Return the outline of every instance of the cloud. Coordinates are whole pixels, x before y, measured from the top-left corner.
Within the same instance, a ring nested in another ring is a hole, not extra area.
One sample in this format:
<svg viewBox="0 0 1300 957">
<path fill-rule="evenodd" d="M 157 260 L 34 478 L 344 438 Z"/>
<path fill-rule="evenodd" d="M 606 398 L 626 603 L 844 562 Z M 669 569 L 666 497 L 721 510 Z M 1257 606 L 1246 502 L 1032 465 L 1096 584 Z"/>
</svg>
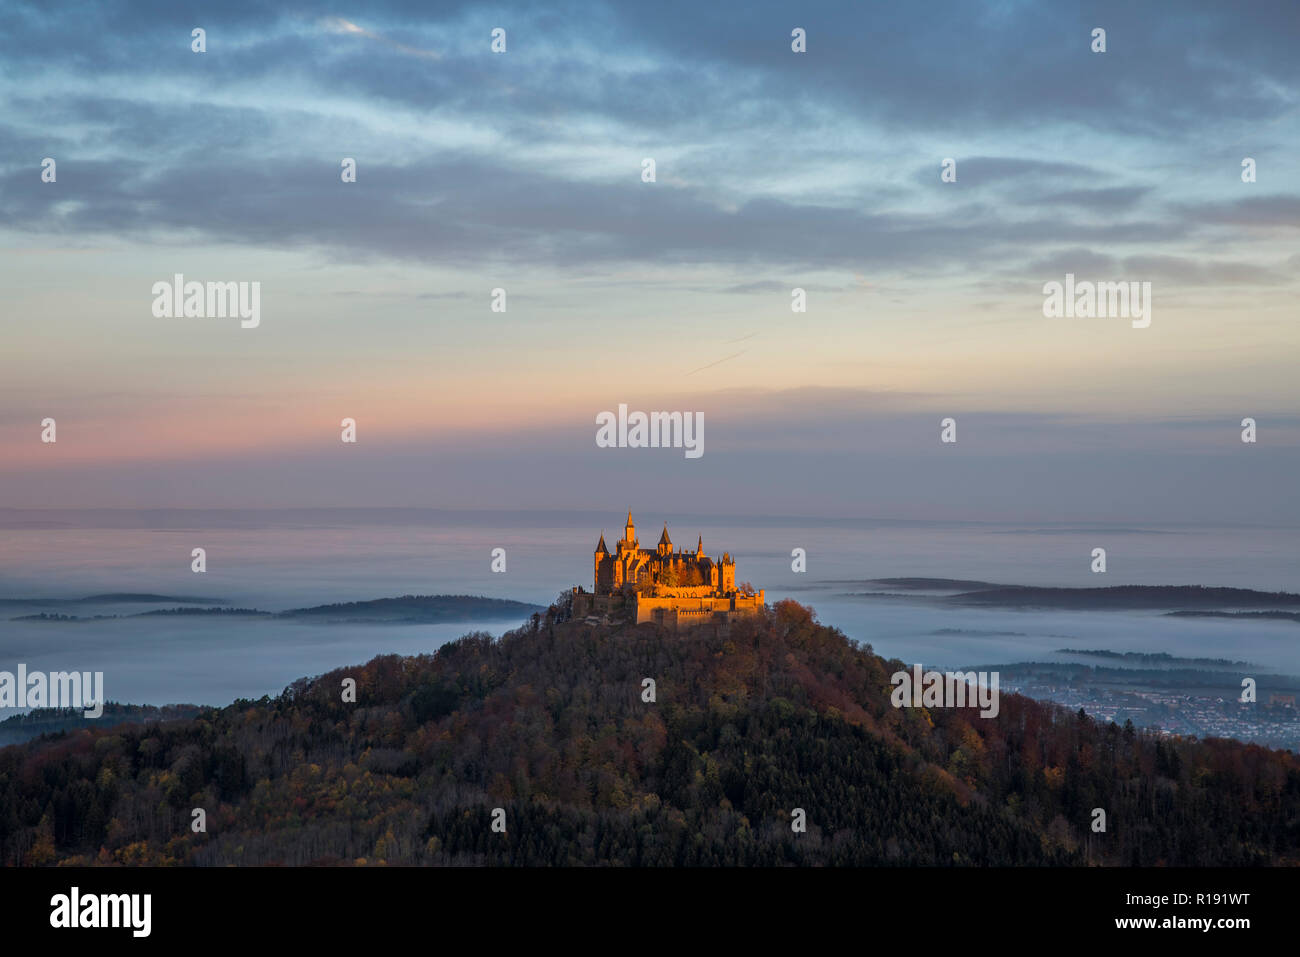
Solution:
<svg viewBox="0 0 1300 957">
<path fill-rule="evenodd" d="M 1108 274 L 1114 270 L 1116 263 L 1115 257 L 1086 248 L 1075 247 L 1056 252 L 1033 261 L 1024 267 L 1024 272 L 1028 274 L 1039 274 L 1047 276 L 1056 276 L 1066 273 L 1073 273 L 1077 275 L 1094 274 Z"/>
<path fill-rule="evenodd" d="M 721 290 L 722 293 L 747 295 L 752 294 L 765 294 L 788 293 L 794 286 L 774 280 L 763 280 L 735 285 Z"/>
<path fill-rule="evenodd" d="M 400 43 L 362 27 L 353 22 L 341 17 L 330 17 L 323 21 L 324 27 L 332 32 L 357 36 L 378 41 L 404 54 L 436 60 L 441 60 L 443 55 L 437 51 L 419 48 Z"/>
<path fill-rule="evenodd" d="M 464 3 L 375 2 L 355 16 L 318 19 L 235 0 L 208 22 L 209 54 L 195 55 L 170 6 L 149 3 L 9 4 L 0 15 L 0 53 L 11 67 L 0 86 L 13 108 L 0 138 L 0 227 L 30 236 L 110 236 L 144 243 L 213 242 L 260 248 L 318 250 L 324 257 L 594 269 L 613 262 L 726 265 L 736 270 L 824 268 L 971 278 L 1011 268 L 1048 248 L 1148 244 L 1167 256 L 1205 224 L 1251 230 L 1300 224 L 1300 196 L 1192 199 L 1149 153 L 1193 169 L 1186 142 L 1231 141 L 1234 131 L 1287 117 L 1298 76 L 1295 19 L 1286 2 L 1263 1 L 1244 19 L 1203 0 L 1189 0 L 1175 17 L 1110 1 L 1084 11 L 1076 5 L 981 7 L 951 0 L 928 9 L 843 7 L 805 12 L 810 52 L 791 54 L 786 6 L 757 0 L 737 19 L 727 11 L 667 0 L 661 7 L 575 3 L 552 10 L 510 3 L 489 13 Z M 59 156 L 59 188 L 45 190 L 32 174 L 32 155 Z M 1112 48 L 1103 56 L 1088 52 L 1088 24 L 1107 18 Z M 636 176 L 642 155 L 656 155 L 666 175 L 651 187 Z M 336 167 L 343 154 L 359 158 L 361 179 L 344 190 Z M 939 184 L 937 161 L 948 154 L 958 159 L 958 183 Z M 1127 183 L 1115 169 L 1158 169 L 1159 183 Z M 490 27 L 510 28 L 510 53 L 489 53 Z M 772 279 L 727 286 L 732 295 L 776 292 Z M 69 32 L 96 38 L 70 53 Z M 1220 272 L 1244 280 L 1250 270 Z"/>
<path fill-rule="evenodd" d="M 1273 194 L 1262 196 L 1252 196 L 1234 200 L 1186 204 L 1179 204 L 1178 209 L 1190 222 L 1260 228 L 1267 227 L 1300 228 L 1300 195 Z"/>
<path fill-rule="evenodd" d="M 0 226 L 83 238 L 104 233 L 151 243 L 171 243 L 180 235 L 248 247 L 317 248 L 333 256 L 458 263 L 510 262 L 514 264 L 571 266 L 615 261 L 842 268 L 977 269 L 1015 258 L 1017 247 L 1069 242 L 1168 242 L 1186 233 L 1176 221 L 1078 223 L 1055 216 L 1027 220 L 1004 218 L 996 209 L 978 204 L 956 207 L 943 213 L 862 210 L 762 197 L 735 206 L 719 204 L 707 189 L 566 180 L 544 171 L 458 161 L 366 166 L 365 183 L 342 185 L 333 160 L 294 163 L 233 159 L 217 163 L 207 160 L 156 168 L 149 163 L 86 162 L 51 189 L 28 171 L 14 171 L 0 180 L 6 201 L 0 212 Z"/>
<path fill-rule="evenodd" d="M 1070 206 L 1086 210 L 1108 212 L 1112 210 L 1131 208 L 1152 189 L 1148 186 L 1128 186 L 1091 189 L 1076 189 L 1041 195 L 1029 200 L 1030 205 L 1043 205 Z"/>
<path fill-rule="evenodd" d="M 1121 270 L 1124 275 L 1143 279 L 1172 281 L 1184 285 L 1281 285 L 1294 282 L 1297 277 L 1284 271 L 1255 264 L 1221 260 L 1205 261 L 1175 256 L 1141 255 L 1124 258 Z"/>
<path fill-rule="evenodd" d="M 1232 286 L 1243 285 L 1276 286 L 1294 282 L 1296 277 L 1284 262 L 1273 266 L 1229 260 L 1208 260 L 1182 256 L 1147 254 L 1119 257 L 1097 252 L 1086 248 L 1077 247 L 1056 252 L 1035 260 L 1024 267 L 1023 273 L 1030 276 L 1057 277 L 1070 272 L 1082 279 L 1103 279 L 1171 282 L 1185 286 Z M 1009 270 L 1008 274 L 1021 274 L 1021 269 Z"/>
<path fill-rule="evenodd" d="M 987 156 L 958 157 L 954 157 L 957 165 L 957 179 L 953 186 L 982 186 L 1009 181 L 1019 184 L 1028 181 L 1040 182 L 1045 180 L 1056 181 L 1063 179 L 1089 181 L 1104 178 L 1106 174 L 1084 164 L 1043 160 L 1025 157 Z M 940 181 L 938 160 L 934 164 L 920 169 L 914 175 L 916 182 L 928 186 Z"/>
</svg>

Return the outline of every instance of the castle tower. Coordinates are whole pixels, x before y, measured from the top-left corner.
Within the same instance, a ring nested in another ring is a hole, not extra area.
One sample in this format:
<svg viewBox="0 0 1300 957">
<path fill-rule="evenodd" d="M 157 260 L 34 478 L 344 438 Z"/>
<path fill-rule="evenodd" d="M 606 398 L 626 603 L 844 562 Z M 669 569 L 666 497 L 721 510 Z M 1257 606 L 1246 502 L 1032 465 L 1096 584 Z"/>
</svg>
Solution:
<svg viewBox="0 0 1300 957">
<path fill-rule="evenodd" d="M 701 535 L 698 542 L 696 554 L 696 558 L 699 559 L 705 557 L 705 552 L 703 548 L 702 541 L 702 535 Z"/>
<path fill-rule="evenodd" d="M 727 552 L 724 553 L 720 563 L 720 587 L 722 591 L 728 593 L 735 590 L 735 562 Z"/>
<path fill-rule="evenodd" d="M 601 589 L 601 578 L 602 566 L 607 560 L 609 556 L 604 540 L 602 531 L 600 538 L 594 554 L 594 564 L 593 593 L 599 593 Z"/>
<path fill-rule="evenodd" d="M 625 527 L 625 533 L 624 540 L 630 547 L 635 545 L 636 541 L 636 535 L 635 528 L 632 517 L 631 510 L 629 509 L 627 520 Z"/>
<path fill-rule="evenodd" d="M 671 556 L 672 552 L 672 544 L 667 531 L 666 522 L 657 547 L 657 553 L 661 556 Z"/>
</svg>

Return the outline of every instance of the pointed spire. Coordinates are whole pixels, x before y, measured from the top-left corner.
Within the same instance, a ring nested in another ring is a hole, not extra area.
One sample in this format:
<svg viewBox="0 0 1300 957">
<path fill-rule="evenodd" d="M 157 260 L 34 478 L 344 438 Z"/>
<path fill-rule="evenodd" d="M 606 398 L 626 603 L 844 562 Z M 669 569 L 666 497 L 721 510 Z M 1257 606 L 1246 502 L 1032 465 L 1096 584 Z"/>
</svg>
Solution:
<svg viewBox="0 0 1300 957">
<path fill-rule="evenodd" d="M 659 542 L 660 545 L 666 545 L 670 546 L 672 544 L 667 532 L 666 522 L 665 524 Z"/>
<path fill-rule="evenodd" d="M 702 535 L 700 535 L 699 540 L 697 545 L 697 549 L 696 556 L 704 556 L 704 551 L 702 543 Z"/>
<path fill-rule="evenodd" d="M 603 536 L 603 528 L 596 549 L 596 554 L 608 554 L 607 548 Z"/>
</svg>

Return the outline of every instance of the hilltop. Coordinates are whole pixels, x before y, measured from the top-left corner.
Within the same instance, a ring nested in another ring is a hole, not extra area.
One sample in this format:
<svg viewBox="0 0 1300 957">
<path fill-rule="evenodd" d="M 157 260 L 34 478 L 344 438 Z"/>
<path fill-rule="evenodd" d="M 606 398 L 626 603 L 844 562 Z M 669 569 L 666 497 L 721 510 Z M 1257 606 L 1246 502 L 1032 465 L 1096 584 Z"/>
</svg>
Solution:
<svg viewBox="0 0 1300 957">
<path fill-rule="evenodd" d="M 278 696 L 202 711 L 192 719 L 64 733 L 0 751 L 0 858 L 6 863 L 354 864 L 902 865 L 1293 864 L 1300 860 L 1300 757 L 1225 740 L 1165 739 L 1013 695 L 1002 695 L 999 717 L 982 720 L 974 709 L 895 709 L 889 702 L 889 675 L 903 668 L 817 621 L 811 610 L 788 600 L 751 619 L 673 632 L 653 624 L 605 626 L 570 620 L 562 603 L 499 639 L 473 633 L 426 656 L 390 656 L 295 683 Z M 1089 827 L 1093 807 L 1105 808 L 1109 829 L 1097 835 Z M 190 832 L 191 810 L 206 809 L 207 834 Z M 794 808 L 807 813 L 808 833 L 791 832 Z M 345 678 L 356 679 L 357 703 L 341 700 Z M 491 830 L 493 807 L 505 810 L 506 833 Z M 645 678 L 655 680 L 655 702 L 642 700 Z"/>
</svg>

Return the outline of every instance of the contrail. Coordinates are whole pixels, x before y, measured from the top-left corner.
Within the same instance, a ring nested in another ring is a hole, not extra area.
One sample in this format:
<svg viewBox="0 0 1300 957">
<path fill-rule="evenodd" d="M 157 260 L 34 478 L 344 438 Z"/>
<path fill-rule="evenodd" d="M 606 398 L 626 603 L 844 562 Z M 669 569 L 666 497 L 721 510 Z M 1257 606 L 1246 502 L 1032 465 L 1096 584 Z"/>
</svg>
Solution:
<svg viewBox="0 0 1300 957">
<path fill-rule="evenodd" d="M 742 350 L 742 351 L 715 361 L 700 367 L 685 374 L 688 376 L 712 367 L 741 355 L 748 350 Z"/>
</svg>

